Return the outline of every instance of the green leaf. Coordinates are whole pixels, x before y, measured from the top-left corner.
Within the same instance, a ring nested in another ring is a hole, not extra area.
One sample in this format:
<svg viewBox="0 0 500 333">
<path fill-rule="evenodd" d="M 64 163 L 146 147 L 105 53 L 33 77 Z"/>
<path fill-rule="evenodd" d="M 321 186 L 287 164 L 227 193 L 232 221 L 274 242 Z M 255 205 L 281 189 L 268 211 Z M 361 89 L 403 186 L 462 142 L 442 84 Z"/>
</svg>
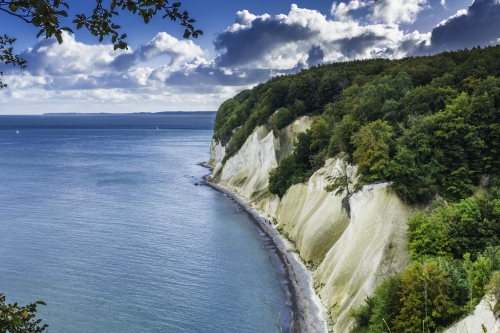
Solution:
<svg viewBox="0 0 500 333">
<path fill-rule="evenodd" d="M 60 32 L 56 32 L 55 35 L 56 38 L 59 44 L 61 44 L 63 41 L 62 36 Z"/>
<path fill-rule="evenodd" d="M 185 29 L 185 31 L 183 35 L 183 39 L 184 38 L 186 39 L 190 37 L 192 33 L 187 29 Z"/>
</svg>

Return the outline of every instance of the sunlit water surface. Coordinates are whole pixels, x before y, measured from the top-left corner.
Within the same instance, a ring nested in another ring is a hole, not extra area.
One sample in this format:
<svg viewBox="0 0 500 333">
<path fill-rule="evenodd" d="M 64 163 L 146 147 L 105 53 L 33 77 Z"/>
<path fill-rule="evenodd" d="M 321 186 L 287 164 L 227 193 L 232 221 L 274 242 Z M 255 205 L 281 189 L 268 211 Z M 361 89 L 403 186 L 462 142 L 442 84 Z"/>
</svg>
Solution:
<svg viewBox="0 0 500 333">
<path fill-rule="evenodd" d="M 267 252 L 261 244 L 258 231 L 247 215 L 225 196 L 209 187 L 196 185 L 209 170 L 196 164 L 208 159 L 214 114 L 196 115 L 129 116 L 99 117 L 0 116 L 0 293 L 7 295 L 7 301 L 25 303 L 43 299 L 48 305 L 40 307 L 39 316 L 50 325 L 49 332 L 277 332 L 280 320 L 288 310 L 277 275 Z"/>
</svg>

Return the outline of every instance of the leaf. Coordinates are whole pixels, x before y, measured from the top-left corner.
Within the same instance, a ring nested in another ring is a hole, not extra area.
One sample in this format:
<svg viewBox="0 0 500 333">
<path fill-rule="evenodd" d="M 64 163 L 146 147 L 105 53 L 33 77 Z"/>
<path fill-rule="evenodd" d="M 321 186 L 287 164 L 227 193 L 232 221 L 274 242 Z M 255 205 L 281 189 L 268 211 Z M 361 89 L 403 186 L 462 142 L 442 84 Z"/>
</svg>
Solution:
<svg viewBox="0 0 500 333">
<path fill-rule="evenodd" d="M 11 3 L 9 6 L 9 7 L 12 12 L 16 12 L 18 10 L 19 6 L 19 5 L 15 3 Z"/>
<path fill-rule="evenodd" d="M 184 38 L 186 39 L 190 37 L 192 33 L 187 29 L 185 29 L 185 31 L 183 35 L 183 39 Z"/>
<path fill-rule="evenodd" d="M 56 32 L 55 35 L 56 38 L 59 44 L 61 44 L 63 41 L 62 36 L 60 32 Z"/>
</svg>

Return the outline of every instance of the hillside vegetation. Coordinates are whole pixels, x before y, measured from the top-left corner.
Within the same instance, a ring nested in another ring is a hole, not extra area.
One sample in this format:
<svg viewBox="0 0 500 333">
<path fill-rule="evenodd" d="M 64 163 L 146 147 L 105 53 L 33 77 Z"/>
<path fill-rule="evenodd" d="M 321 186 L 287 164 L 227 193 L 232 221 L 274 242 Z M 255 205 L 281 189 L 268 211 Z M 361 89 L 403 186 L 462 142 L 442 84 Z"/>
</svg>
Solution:
<svg viewBox="0 0 500 333">
<path fill-rule="evenodd" d="M 307 150 L 287 159 L 277 171 L 271 182 L 277 182 L 271 191 L 281 196 L 292 183 L 302 181 L 313 171 L 321 166 L 326 158 L 345 151 L 349 160 L 358 164 L 362 181 L 389 180 L 401 198 L 410 203 L 427 202 L 439 194 L 447 200 L 455 201 L 471 196 L 484 175 L 495 176 L 500 173 L 500 161 L 497 157 L 500 152 L 500 46 L 453 52 L 446 52 L 433 56 L 401 59 L 393 61 L 384 59 L 356 61 L 314 67 L 294 75 L 276 77 L 250 90 L 245 90 L 222 104 L 216 117 L 214 138 L 227 146 L 227 158 L 236 153 L 256 126 L 268 124 L 279 130 L 305 114 L 318 116 L 310 132 L 298 141 Z M 286 184 L 282 184 L 282 179 L 290 179 Z"/>
<path fill-rule="evenodd" d="M 322 167 L 327 158 L 339 156 L 358 166 L 358 187 L 377 181 L 390 181 L 392 190 L 407 204 L 431 208 L 416 214 L 408 223 L 408 243 L 413 263 L 400 275 L 387 278 L 366 301 L 366 305 L 352 312 L 357 324 L 355 332 L 405 332 L 438 331 L 470 312 L 485 293 L 491 292 L 500 296 L 500 46 L 444 53 L 438 55 L 394 60 L 377 59 L 339 63 L 310 68 L 294 75 L 276 77 L 250 90 L 245 90 L 222 104 L 215 120 L 214 139 L 226 147 L 226 160 L 236 153 L 257 126 L 265 125 L 276 133 L 302 115 L 316 116 L 311 129 L 297 136 L 294 152 L 283 160 L 269 175 L 269 191 L 282 197 L 291 185 L 306 181 L 314 171 Z M 326 189 L 340 194 L 346 185 L 344 179 L 337 178 Z"/>
</svg>

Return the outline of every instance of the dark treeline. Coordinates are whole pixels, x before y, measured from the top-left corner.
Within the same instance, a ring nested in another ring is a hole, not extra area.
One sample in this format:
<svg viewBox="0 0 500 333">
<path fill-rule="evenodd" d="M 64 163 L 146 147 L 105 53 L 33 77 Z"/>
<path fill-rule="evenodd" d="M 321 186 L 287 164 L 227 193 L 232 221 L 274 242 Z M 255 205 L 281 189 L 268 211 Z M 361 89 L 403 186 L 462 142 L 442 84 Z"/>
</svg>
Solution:
<svg viewBox="0 0 500 333">
<path fill-rule="evenodd" d="M 277 133 L 302 115 L 316 116 L 311 129 L 296 138 L 294 152 L 282 160 L 279 167 L 270 172 L 269 190 L 281 197 L 291 185 L 304 181 L 330 157 L 338 156 L 358 166 L 358 188 L 374 181 L 390 181 L 392 190 L 408 204 L 423 204 L 434 208 L 432 213 L 418 213 L 408 223 L 408 241 L 412 262 L 402 275 L 387 278 L 375 291 L 374 295 L 366 298 L 366 304 L 352 312 L 357 324 L 354 332 L 405 332 L 438 331 L 470 312 L 486 293 L 491 292 L 500 298 L 500 45 L 428 56 L 391 60 L 380 59 L 337 63 L 310 68 L 294 75 L 276 77 L 223 103 L 216 116 L 214 138 L 227 147 L 226 159 L 236 153 L 257 126 L 264 125 Z M 327 189 L 340 193 L 347 180 L 338 178 Z M 500 301 L 493 310 L 500 311 Z"/>
</svg>

